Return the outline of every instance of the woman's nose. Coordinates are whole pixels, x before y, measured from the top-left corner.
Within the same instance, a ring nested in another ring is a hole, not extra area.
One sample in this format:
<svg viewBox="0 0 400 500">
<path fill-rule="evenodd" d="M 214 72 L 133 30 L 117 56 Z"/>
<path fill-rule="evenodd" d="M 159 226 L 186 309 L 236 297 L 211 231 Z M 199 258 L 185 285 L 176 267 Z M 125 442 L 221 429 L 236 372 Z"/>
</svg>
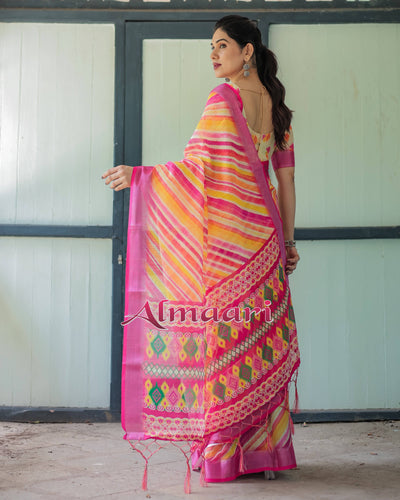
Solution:
<svg viewBox="0 0 400 500">
<path fill-rule="evenodd" d="M 215 50 L 216 49 L 212 49 L 210 56 L 211 59 L 214 59 L 216 57 Z"/>
</svg>

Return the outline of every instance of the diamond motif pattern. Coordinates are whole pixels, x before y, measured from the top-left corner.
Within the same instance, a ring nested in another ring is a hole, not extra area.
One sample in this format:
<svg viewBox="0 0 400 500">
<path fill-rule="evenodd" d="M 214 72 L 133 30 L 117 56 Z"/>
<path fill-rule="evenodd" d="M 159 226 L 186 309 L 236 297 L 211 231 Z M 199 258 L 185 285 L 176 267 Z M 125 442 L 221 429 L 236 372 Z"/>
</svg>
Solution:
<svg viewBox="0 0 400 500">
<path fill-rule="evenodd" d="M 273 360 L 273 349 L 269 346 L 264 344 L 262 352 L 262 357 L 265 361 L 272 362 Z"/>
<path fill-rule="evenodd" d="M 272 303 L 273 297 L 273 291 L 271 287 L 265 286 L 264 291 L 264 299 L 266 300 L 270 300 Z"/>
<path fill-rule="evenodd" d="M 289 328 L 287 326 L 283 326 L 282 331 L 282 335 L 283 339 L 287 342 L 289 341 Z"/>
<path fill-rule="evenodd" d="M 192 388 L 190 387 L 184 392 L 183 396 L 182 396 L 187 406 L 190 408 L 193 406 L 196 400 L 196 395 Z"/>
<path fill-rule="evenodd" d="M 239 377 L 247 382 L 250 382 L 252 377 L 252 369 L 250 366 L 243 364 L 240 366 Z"/>
<path fill-rule="evenodd" d="M 229 387 L 235 391 L 238 387 L 238 383 L 239 381 L 237 377 L 231 376 L 228 379 L 228 383 Z"/>
<path fill-rule="evenodd" d="M 217 359 L 209 363 L 208 370 L 210 374 L 221 370 L 246 352 L 253 346 L 259 342 L 259 340 L 263 338 L 266 332 L 273 328 L 286 313 L 288 305 L 289 296 L 287 291 L 283 299 L 279 305 L 272 313 L 272 322 L 262 324 L 241 342 Z M 289 307 L 289 315 L 290 313 L 290 306 Z"/>
<path fill-rule="evenodd" d="M 173 387 L 169 392 L 167 396 L 168 400 L 171 404 L 174 407 L 181 397 L 181 396 L 177 390 Z"/>
<path fill-rule="evenodd" d="M 196 342 L 193 338 L 190 338 L 185 344 L 183 348 L 184 348 L 185 352 L 191 357 L 195 356 L 196 353 L 198 349 L 198 346 Z"/>
<path fill-rule="evenodd" d="M 187 413 L 205 414 L 211 409 L 221 407 L 222 411 L 235 400 L 241 400 L 243 394 L 254 391 L 253 386 L 270 375 L 275 367 L 280 367 L 279 361 L 290 353 L 290 344 L 294 325 L 289 318 L 293 315 L 288 287 L 281 283 L 282 269 L 277 265 L 261 285 L 255 285 L 253 292 L 245 297 L 237 304 L 243 311 L 246 307 L 251 311 L 254 307 L 263 308 L 266 300 L 271 300 L 270 321 L 261 321 L 250 314 L 251 321 L 225 322 L 215 323 L 207 329 L 205 338 L 203 331 L 192 330 L 186 326 L 176 330 L 159 331 L 152 329 L 146 333 L 148 341 L 146 348 L 147 360 L 143 364 L 143 370 L 148 378 L 145 387 L 145 407 L 154 412 L 162 412 L 163 418 L 168 419 L 168 414 Z M 172 429 L 175 424 L 168 420 L 171 425 L 168 429 L 168 433 L 175 433 Z M 207 364 L 199 362 L 205 355 Z"/>
<path fill-rule="evenodd" d="M 214 385 L 213 390 L 213 394 L 219 398 L 219 399 L 224 400 L 226 387 L 225 385 L 219 382 L 216 382 Z"/>
<path fill-rule="evenodd" d="M 228 325 L 224 323 L 219 323 L 218 330 L 218 336 L 223 339 L 228 340 L 230 339 L 231 329 L 232 328 Z"/>
<path fill-rule="evenodd" d="M 150 391 L 149 394 L 152 400 L 156 407 L 160 404 L 164 397 L 165 396 L 164 393 L 157 383 L 156 384 Z"/>
<path fill-rule="evenodd" d="M 158 357 L 161 355 L 166 348 L 166 345 L 164 341 L 159 334 L 158 334 L 151 343 L 151 345 L 153 349 L 157 356 Z"/>
</svg>

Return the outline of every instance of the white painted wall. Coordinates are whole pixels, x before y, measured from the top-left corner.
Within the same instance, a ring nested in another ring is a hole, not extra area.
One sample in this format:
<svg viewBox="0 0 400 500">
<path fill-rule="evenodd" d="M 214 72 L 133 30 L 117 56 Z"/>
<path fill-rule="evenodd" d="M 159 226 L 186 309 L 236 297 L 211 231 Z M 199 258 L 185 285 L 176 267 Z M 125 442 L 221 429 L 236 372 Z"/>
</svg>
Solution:
<svg viewBox="0 0 400 500">
<path fill-rule="evenodd" d="M 68 238 L 14 238 L 2 237 L 0 241 L 1 266 L 0 273 L 0 315 L 1 319 L 0 350 L 0 400 L 2 405 L 17 406 L 109 407 L 111 327 L 111 241 Z"/>
<path fill-rule="evenodd" d="M 0 118 L 1 124 L 0 147 L 0 223 L 77 224 L 112 224 L 112 197 L 104 188 L 99 175 L 113 163 L 114 105 L 114 25 L 72 24 L 0 23 Z"/>
<path fill-rule="evenodd" d="M 286 86 L 288 106 L 295 110 L 293 123 L 297 162 L 297 194 L 298 198 L 297 225 L 301 227 L 399 225 L 400 203 L 400 147 L 398 139 L 400 132 L 400 59 L 398 55 L 400 44 L 400 24 L 380 24 L 308 25 L 272 25 L 270 31 L 270 48 L 276 53 L 280 66 L 279 74 Z"/>
<path fill-rule="evenodd" d="M 74 24 L 0 23 L 0 223 L 15 224 L 111 225 L 112 221 L 112 191 L 106 189 L 100 175 L 113 164 L 114 108 L 114 25 Z M 2 238 L 0 243 L 0 405 L 19 406 L 50 406 L 109 407 L 111 340 L 111 240 L 48 238 Z"/>
<path fill-rule="evenodd" d="M 297 270 L 290 278 L 301 352 L 302 364 L 299 373 L 299 386 L 300 406 L 304 409 L 345 409 L 400 408 L 400 373 L 399 369 L 400 341 L 398 318 L 398 292 L 399 274 L 397 261 L 400 254 L 400 242 L 396 240 L 350 240 L 346 241 L 318 241 L 297 243 L 301 259 Z"/>
<path fill-rule="evenodd" d="M 142 163 L 146 165 L 152 165 L 169 161 L 180 161 L 183 157 L 183 151 L 193 132 L 200 118 L 207 100 L 209 92 L 222 81 L 215 78 L 210 57 L 210 40 L 169 40 L 149 39 L 143 41 L 143 106 Z"/>
</svg>

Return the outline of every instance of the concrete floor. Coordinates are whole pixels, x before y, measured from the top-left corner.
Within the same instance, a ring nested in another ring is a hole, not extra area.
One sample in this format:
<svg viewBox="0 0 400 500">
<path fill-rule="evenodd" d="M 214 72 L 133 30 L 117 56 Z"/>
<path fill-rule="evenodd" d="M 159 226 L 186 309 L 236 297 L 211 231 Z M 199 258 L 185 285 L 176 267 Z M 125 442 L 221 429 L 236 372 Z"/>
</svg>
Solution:
<svg viewBox="0 0 400 500">
<path fill-rule="evenodd" d="M 276 480 L 266 482 L 261 474 L 245 476 L 229 483 L 210 484 L 205 488 L 200 486 L 198 473 L 192 473 L 192 494 L 188 497 L 183 491 L 185 464 L 181 452 L 170 446 L 154 455 L 149 465 L 148 492 L 141 491 L 143 463 L 136 452 L 131 451 L 129 444 L 122 439 L 123 433 L 119 423 L 77 424 L 32 424 L 0 422 L 0 498 L 14 500 L 95 498 L 100 499 L 145 499 L 162 500 L 182 498 L 223 500 L 250 499 L 305 499 L 309 500 L 342 499 L 400 499 L 400 422 L 373 422 L 320 424 L 296 424 L 294 442 L 298 465 L 298 469 L 277 473 Z"/>
</svg>

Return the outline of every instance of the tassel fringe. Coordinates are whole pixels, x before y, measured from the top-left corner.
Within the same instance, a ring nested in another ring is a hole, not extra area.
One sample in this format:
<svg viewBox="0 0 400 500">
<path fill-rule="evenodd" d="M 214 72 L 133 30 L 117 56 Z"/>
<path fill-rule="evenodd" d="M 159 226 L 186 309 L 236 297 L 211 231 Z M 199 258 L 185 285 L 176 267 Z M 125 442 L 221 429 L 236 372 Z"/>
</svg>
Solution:
<svg viewBox="0 0 400 500">
<path fill-rule="evenodd" d="M 175 442 L 171 442 L 172 445 L 181 451 L 184 456 L 186 460 L 187 468 L 187 470 L 184 482 L 184 491 L 187 495 L 191 493 L 191 458 L 195 448 L 188 443 L 186 443 L 186 450 L 184 443 L 183 445 L 179 445 L 179 444 Z"/>
<path fill-rule="evenodd" d="M 204 459 L 201 467 L 200 478 L 200 484 L 202 487 L 206 487 L 208 486 L 206 481 L 205 478 L 205 466 Z"/>
<path fill-rule="evenodd" d="M 147 486 L 148 468 L 148 462 L 146 459 L 145 467 L 143 475 L 142 485 L 142 489 L 143 491 L 147 491 Z"/>
<path fill-rule="evenodd" d="M 151 457 L 163 447 L 163 446 L 158 443 L 157 440 L 152 440 L 149 444 L 139 441 L 137 445 L 132 444 L 132 443 L 129 439 L 128 442 L 133 450 L 140 454 L 145 461 L 145 465 L 142 482 L 142 489 L 147 492 L 148 472 L 148 462 Z M 151 451 L 150 447 L 153 442 L 159 447 Z"/>
<path fill-rule="evenodd" d="M 299 411 L 299 398 L 297 386 L 298 372 L 298 370 L 297 369 L 294 382 L 295 384 L 295 399 L 294 404 L 293 413 L 298 413 Z"/>
<path fill-rule="evenodd" d="M 184 490 L 186 494 L 190 494 L 191 492 L 191 470 L 189 462 L 187 464 L 187 471 L 185 479 Z"/>
<path fill-rule="evenodd" d="M 240 473 L 242 473 L 242 475 L 245 471 L 244 466 L 244 455 L 242 446 L 238 437 L 237 447 L 238 446 L 240 454 L 239 469 Z"/>
<path fill-rule="evenodd" d="M 295 434 L 295 430 L 292 418 L 289 412 L 289 422 L 292 436 L 293 435 Z"/>
<path fill-rule="evenodd" d="M 165 446 L 159 444 L 156 439 L 151 441 L 159 447 L 153 451 L 148 443 L 138 442 L 142 446 L 134 445 L 129 439 L 128 441 L 131 447 L 141 455 L 145 462 L 142 483 L 142 490 L 147 492 L 148 486 L 148 462 L 151 456 Z M 191 493 L 191 459 L 192 455 L 196 449 L 196 446 L 186 443 L 189 448 L 185 449 L 172 441 L 171 444 L 180 450 L 185 456 L 187 464 L 187 469 L 184 482 L 184 491 L 187 495 Z M 205 476 L 205 462 L 204 451 L 207 443 L 203 443 L 202 449 L 200 455 L 201 459 L 200 484 L 203 488 L 208 486 Z M 237 447 L 239 450 L 239 470 L 241 474 L 245 474 L 244 457 L 244 452 L 239 438 L 237 438 Z M 269 427 L 269 415 L 264 424 L 267 436 L 267 440 L 266 445 L 269 452 L 273 452 L 273 445 L 271 433 Z M 295 398 L 292 413 L 299 413 L 299 399 L 297 387 L 297 382 L 298 370 L 293 380 L 295 384 Z M 288 409 L 289 399 L 289 391 L 286 385 L 283 402 L 282 400 L 281 407 Z M 289 424 L 292 436 L 295 432 L 294 424 L 289 410 Z"/>
<path fill-rule="evenodd" d="M 267 451 L 272 452 L 273 450 L 273 448 L 271 436 L 270 432 L 267 429 Z"/>
</svg>

